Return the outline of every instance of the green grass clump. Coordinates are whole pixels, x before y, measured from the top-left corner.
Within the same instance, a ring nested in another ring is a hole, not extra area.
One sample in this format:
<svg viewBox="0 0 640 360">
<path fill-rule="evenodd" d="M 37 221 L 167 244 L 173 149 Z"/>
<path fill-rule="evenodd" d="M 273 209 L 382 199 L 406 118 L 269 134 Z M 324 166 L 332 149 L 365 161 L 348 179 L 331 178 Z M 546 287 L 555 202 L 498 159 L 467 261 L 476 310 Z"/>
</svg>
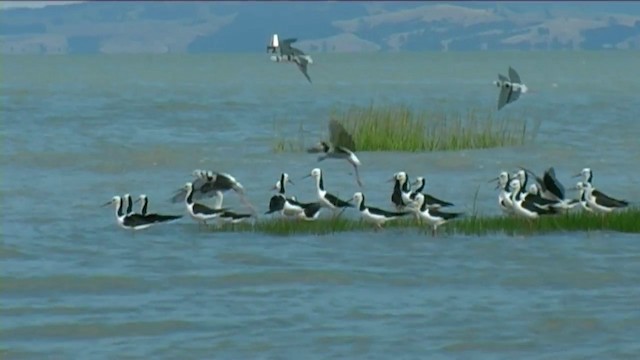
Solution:
<svg viewBox="0 0 640 360">
<path fill-rule="evenodd" d="M 376 106 L 372 104 L 366 107 L 352 106 L 343 111 L 332 110 L 330 117 L 342 123 L 353 136 L 356 146 L 356 151 L 404 151 L 409 152 L 432 151 L 449 151 L 473 149 L 482 149 L 522 145 L 535 138 L 540 122 L 535 123 L 533 129 L 527 126 L 527 120 L 511 118 L 495 119 L 492 111 L 470 110 L 464 113 L 447 113 L 435 111 L 416 112 L 404 105 Z M 284 136 L 276 129 L 277 138 L 273 146 L 273 152 L 295 152 L 304 151 L 303 127 L 301 123 L 298 138 L 292 138 L 290 133 Z M 324 131 L 324 138 L 328 141 L 328 131 Z"/>
<path fill-rule="evenodd" d="M 532 220 L 510 216 L 495 216 L 485 217 L 474 215 L 460 218 L 452 221 L 438 228 L 438 235 L 449 234 L 483 235 L 495 233 L 503 233 L 509 235 L 525 235 L 558 232 L 585 231 L 614 231 L 628 233 L 640 233 L 640 209 L 635 208 L 602 215 L 580 211 L 552 216 L 547 216 Z M 322 218 L 315 221 L 309 221 L 279 218 L 270 220 L 263 220 L 250 224 L 223 225 L 213 231 L 238 232 L 253 232 L 284 236 L 288 235 L 303 234 L 319 235 L 344 232 L 373 231 L 373 226 L 358 219 L 351 219 L 344 217 L 336 218 Z M 395 228 L 414 229 L 424 233 L 430 233 L 430 228 L 425 224 L 421 224 L 410 214 L 406 218 L 388 222 L 384 227 L 388 229 Z"/>
<path fill-rule="evenodd" d="M 490 111 L 482 112 L 478 110 L 470 110 L 465 113 L 421 112 L 415 112 L 405 105 L 381 107 L 376 107 L 372 105 L 365 107 L 353 106 L 343 112 L 333 112 L 332 117 L 342 123 L 349 132 L 353 135 L 358 151 L 407 151 L 411 152 L 426 151 L 439 151 L 494 148 L 499 147 L 523 145 L 527 140 L 535 138 L 535 133 L 528 137 L 527 121 L 509 118 L 495 119 Z"/>
</svg>

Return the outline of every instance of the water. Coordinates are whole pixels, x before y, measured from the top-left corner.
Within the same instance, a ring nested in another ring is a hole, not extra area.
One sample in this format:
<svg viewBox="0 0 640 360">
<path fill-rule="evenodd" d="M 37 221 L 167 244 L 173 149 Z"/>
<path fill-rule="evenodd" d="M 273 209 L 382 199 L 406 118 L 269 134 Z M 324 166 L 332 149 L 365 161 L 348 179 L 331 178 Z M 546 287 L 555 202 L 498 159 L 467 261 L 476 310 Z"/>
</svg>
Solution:
<svg viewBox="0 0 640 360">
<path fill-rule="evenodd" d="M 288 171 L 296 184 L 288 189 L 304 201 L 313 199 L 313 181 L 299 179 L 317 165 L 314 155 L 271 152 L 278 133 L 298 136 L 301 123 L 307 144 L 325 134 L 329 110 L 358 105 L 404 103 L 420 110 L 455 111 L 496 108 L 497 91 L 490 83 L 512 64 L 532 91 L 494 115 L 543 121 L 535 142 L 518 148 L 412 154 L 390 153 L 360 153 L 367 202 L 388 209 L 391 186 L 385 182 L 396 170 L 427 177 L 428 192 L 457 204 L 457 210 L 470 211 L 479 185 L 477 208 L 484 214 L 497 214 L 496 193 L 486 181 L 501 172 L 522 165 L 539 172 L 551 165 L 568 188 L 576 181 L 569 176 L 588 166 L 595 171 L 594 183 L 608 194 L 636 201 L 640 198 L 639 84 L 638 52 L 515 52 L 509 53 L 336 55 L 316 54 L 310 70 L 311 86 L 292 64 L 272 64 L 262 55 L 185 56 L 181 55 L 2 57 L 2 153 L 3 238 L 0 244 L 3 359 L 44 358 L 368 358 L 638 358 L 640 236 L 605 232 L 513 237 L 503 235 L 431 237 L 413 230 L 282 237 L 243 233 L 203 233 L 188 217 L 176 224 L 149 229 L 134 236 L 116 227 L 112 209 L 98 207 L 116 194 L 148 194 L 152 212 L 181 213 L 184 206 L 167 203 L 172 192 L 190 179 L 192 169 L 201 168 L 230 172 L 244 184 L 253 203 L 265 211 L 271 187 L 281 171 Z M 347 198 L 357 189 L 348 164 L 326 160 L 322 165 L 327 189 Z M 240 201 L 230 193 L 224 203 L 239 207 Z"/>
</svg>

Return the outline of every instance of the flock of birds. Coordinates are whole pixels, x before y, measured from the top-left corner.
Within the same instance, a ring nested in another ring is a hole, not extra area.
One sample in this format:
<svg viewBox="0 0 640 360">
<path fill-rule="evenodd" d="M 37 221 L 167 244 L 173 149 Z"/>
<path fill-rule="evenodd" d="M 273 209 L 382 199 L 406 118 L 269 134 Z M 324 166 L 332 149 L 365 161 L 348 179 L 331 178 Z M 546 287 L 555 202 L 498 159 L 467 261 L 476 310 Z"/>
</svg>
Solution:
<svg viewBox="0 0 640 360">
<path fill-rule="evenodd" d="M 270 198 L 266 215 L 275 214 L 294 220 L 317 221 L 322 210 L 327 208 L 335 219 L 348 208 L 355 208 L 360 214 L 362 220 L 373 225 L 377 232 L 387 222 L 410 215 L 430 227 L 434 237 L 439 226 L 464 214 L 460 212 L 446 212 L 441 209 L 455 204 L 445 201 L 423 192 L 426 182 L 425 177 L 417 177 L 415 182 L 411 183 L 405 171 L 396 172 L 389 181 L 394 183 L 390 199 L 396 209 L 388 210 L 366 205 L 364 192 L 357 192 L 349 199 L 342 199 L 326 190 L 322 170 L 315 167 L 305 178 L 311 177 L 315 180 L 316 200 L 312 202 L 300 202 L 293 196 L 286 196 L 286 184 L 294 184 L 287 173 L 283 173 L 271 189 L 278 192 Z M 578 182 L 574 188 L 579 194 L 577 199 L 566 199 L 564 186 L 557 180 L 553 166 L 544 173 L 542 178 L 523 168 L 512 174 L 502 172 L 489 182 L 497 182 L 496 189 L 500 189 L 498 204 L 505 214 L 533 220 L 545 215 L 565 213 L 579 204 L 586 211 L 597 213 L 606 213 L 629 206 L 627 201 L 615 199 L 597 190 L 592 184 L 593 172 L 587 167 L 574 177 L 582 176 L 584 180 Z M 205 227 L 209 221 L 216 221 L 218 226 L 224 223 L 234 224 L 257 219 L 255 208 L 246 198 L 244 187 L 231 174 L 196 169 L 193 173 L 194 179 L 175 192 L 171 200 L 175 204 L 183 201 L 190 217 Z M 158 224 L 179 220 L 183 215 L 162 215 L 148 212 L 148 198 L 143 193 L 136 202 L 141 202 L 139 214 L 134 212 L 131 194 L 116 196 L 102 206 L 114 205 L 117 223 L 124 229 L 140 230 Z M 252 211 L 248 213 L 239 213 L 223 206 L 224 192 L 233 190 Z M 197 201 L 215 197 L 214 205 L 209 206 Z M 530 174 L 537 180 L 525 190 Z"/>
<path fill-rule="evenodd" d="M 367 205 L 364 192 L 357 192 L 349 199 L 341 199 L 326 190 L 322 170 L 314 167 L 305 178 L 311 177 L 315 180 L 316 200 L 312 202 L 300 202 L 293 196 L 287 196 L 285 190 L 286 184 L 293 184 L 286 172 L 282 174 L 272 189 L 278 192 L 270 198 L 266 214 L 279 214 L 285 218 L 312 221 L 316 220 L 323 209 L 331 211 L 334 218 L 340 216 L 348 207 L 358 210 L 363 220 L 373 225 L 377 231 L 387 222 L 413 214 L 418 221 L 428 224 L 435 236 L 438 227 L 464 214 L 460 212 L 446 212 L 441 209 L 454 205 L 423 192 L 426 182 L 425 177 L 419 177 L 411 184 L 405 171 L 396 172 L 389 181 L 394 183 L 391 198 L 394 210 L 387 210 Z M 605 213 L 628 206 L 628 202 L 611 198 L 598 190 L 592 185 L 593 173 L 588 167 L 576 175 L 584 178 L 573 187 L 579 194 L 577 199 L 565 198 L 565 189 L 557 179 L 553 168 L 548 168 L 541 179 L 529 170 L 522 168 L 515 173 L 501 172 L 497 178 L 490 180 L 497 182 L 496 189 L 501 189 L 497 200 L 504 214 L 531 219 L 566 212 L 580 204 L 583 209 L 590 212 Z M 175 192 L 171 201 L 177 203 L 183 202 L 190 217 L 202 225 L 215 221 L 218 226 L 224 223 L 239 223 L 256 219 L 259 215 L 255 207 L 246 199 L 244 186 L 230 174 L 212 171 L 194 170 L 194 179 Z M 328 159 L 346 160 L 354 169 L 356 181 L 359 187 L 363 187 L 358 169 L 361 163 L 355 153 L 356 149 L 354 139 L 338 121 L 331 119 L 329 123 L 329 140 L 320 142 L 306 151 L 310 153 L 319 153 L 318 162 Z M 114 205 L 117 223 L 123 228 L 133 230 L 145 229 L 157 224 L 172 222 L 183 217 L 182 215 L 162 215 L 148 212 L 148 198 L 143 194 L 135 202 L 141 202 L 139 213 L 134 212 L 131 194 L 115 196 L 103 206 Z M 313 62 L 310 56 L 290 45 L 297 39 L 279 40 L 275 33 L 266 50 L 274 53 L 279 49 L 279 55 L 271 56 L 274 61 L 294 62 L 309 81 L 307 65 Z M 500 88 L 498 110 L 518 99 L 521 94 L 528 91 L 515 70 L 509 66 L 509 78 L 500 74 L 494 84 Z M 251 211 L 247 213 L 238 213 L 223 205 L 224 193 L 232 190 Z M 201 202 L 212 197 L 216 200 L 210 207 Z M 533 176 L 537 182 L 527 187 L 529 175 Z"/>
<path fill-rule="evenodd" d="M 552 166 L 544 172 L 542 179 L 529 170 L 523 168 L 512 174 L 501 172 L 497 178 L 490 180 L 498 182 L 496 189 L 500 189 L 498 203 L 502 211 L 508 215 L 515 215 L 530 219 L 536 219 L 544 215 L 550 215 L 567 212 L 579 204 L 583 210 L 594 213 L 610 213 L 616 209 L 625 208 L 630 204 L 626 201 L 613 198 L 596 189 L 593 185 L 593 171 L 589 168 L 585 168 L 573 177 L 583 177 L 583 181 L 577 182 L 575 187 L 570 188 L 578 191 L 578 199 L 569 199 L 565 197 L 565 188 L 556 177 L 554 168 Z M 530 175 L 534 176 L 536 183 L 530 185 L 528 190 L 526 186 Z"/>
</svg>

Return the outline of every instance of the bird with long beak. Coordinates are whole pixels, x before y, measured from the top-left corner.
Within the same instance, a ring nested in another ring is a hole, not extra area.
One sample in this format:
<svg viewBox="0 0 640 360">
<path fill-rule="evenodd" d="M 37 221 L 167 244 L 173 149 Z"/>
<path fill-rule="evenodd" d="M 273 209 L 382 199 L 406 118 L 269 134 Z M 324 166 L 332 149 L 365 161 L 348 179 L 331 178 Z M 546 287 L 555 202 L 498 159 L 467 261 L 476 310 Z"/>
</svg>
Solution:
<svg viewBox="0 0 640 360">
<path fill-rule="evenodd" d="M 575 187 L 580 191 L 584 191 L 584 196 L 589 208 L 598 213 L 609 213 L 617 209 L 628 207 L 629 202 L 613 198 L 599 191 L 589 182 L 579 182 Z"/>
<path fill-rule="evenodd" d="M 500 193 L 498 197 L 498 204 L 502 211 L 507 215 L 513 215 L 514 213 L 513 203 L 511 198 L 512 190 L 509 185 L 511 178 L 508 172 L 502 171 L 499 176 L 493 179 L 489 180 L 489 183 L 497 182 L 495 189 L 501 189 Z"/>
<path fill-rule="evenodd" d="M 361 163 L 355 153 L 356 149 L 355 142 L 351 134 L 349 134 L 342 124 L 334 119 L 329 120 L 329 126 L 330 142 L 321 141 L 317 145 L 307 149 L 307 153 L 318 153 L 322 152 L 323 154 L 318 157 L 318 161 L 322 161 L 326 159 L 341 159 L 346 161 L 353 166 L 358 186 L 362 187 L 362 182 L 360 178 L 358 169 Z"/>
<path fill-rule="evenodd" d="M 394 174 L 392 178 L 386 182 L 394 182 L 394 186 L 391 198 L 392 203 L 393 203 L 398 211 L 403 209 L 409 204 L 413 202 L 410 198 L 411 193 L 410 188 L 409 178 L 406 172 L 401 171 Z"/>
<path fill-rule="evenodd" d="M 388 221 L 396 219 L 409 214 L 412 212 L 394 212 L 388 211 L 373 207 L 366 206 L 365 201 L 365 195 L 361 192 L 356 192 L 353 196 L 351 200 L 354 200 L 357 208 L 359 211 L 363 220 L 374 225 L 376 230 L 381 230 L 383 225 Z"/>
<path fill-rule="evenodd" d="M 463 215 L 463 213 L 452 213 L 440 211 L 439 209 L 429 209 L 425 201 L 425 195 L 419 192 L 416 196 L 416 202 L 409 206 L 416 214 L 432 228 L 432 236 L 436 236 L 437 228 L 450 220 L 454 219 Z"/>
<path fill-rule="evenodd" d="M 304 178 L 313 177 L 316 182 L 316 189 L 318 201 L 322 206 L 327 208 L 333 211 L 335 216 L 338 209 L 342 209 L 342 211 L 349 207 L 353 207 L 355 206 L 348 201 L 340 200 L 337 196 L 327 192 L 324 188 L 324 183 L 322 171 L 318 168 L 314 168 L 309 174 L 303 177 Z"/>
</svg>

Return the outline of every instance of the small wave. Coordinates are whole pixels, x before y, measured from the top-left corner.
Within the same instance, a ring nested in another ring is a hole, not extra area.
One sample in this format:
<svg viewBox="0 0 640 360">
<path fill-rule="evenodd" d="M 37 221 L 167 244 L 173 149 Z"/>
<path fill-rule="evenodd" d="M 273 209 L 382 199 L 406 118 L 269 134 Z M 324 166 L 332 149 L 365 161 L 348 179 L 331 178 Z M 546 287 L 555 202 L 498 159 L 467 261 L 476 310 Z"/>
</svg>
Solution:
<svg viewBox="0 0 640 360">
<path fill-rule="evenodd" d="M 5 326 L 0 333 L 2 338 L 6 340 L 61 339 L 97 339 L 118 337 L 147 336 L 158 336 L 176 332 L 195 331 L 202 331 L 202 326 L 192 322 L 176 320 L 163 320 L 161 321 L 136 321 L 124 323 L 111 324 L 99 323 L 59 323 L 43 325 L 37 325 L 16 327 L 8 329 Z"/>
<path fill-rule="evenodd" d="M 153 284 L 149 282 L 131 277 L 125 276 L 113 276 L 103 275 L 85 276 L 63 275 L 56 275 L 52 276 L 16 278 L 6 277 L 2 279 L 2 291 L 4 296 L 21 296 L 25 294 L 49 294 L 62 292 L 66 294 L 73 293 L 80 293 L 84 294 L 89 293 L 98 294 L 103 293 L 107 294 L 120 293 L 136 293 L 148 291 L 154 288 Z"/>
</svg>

